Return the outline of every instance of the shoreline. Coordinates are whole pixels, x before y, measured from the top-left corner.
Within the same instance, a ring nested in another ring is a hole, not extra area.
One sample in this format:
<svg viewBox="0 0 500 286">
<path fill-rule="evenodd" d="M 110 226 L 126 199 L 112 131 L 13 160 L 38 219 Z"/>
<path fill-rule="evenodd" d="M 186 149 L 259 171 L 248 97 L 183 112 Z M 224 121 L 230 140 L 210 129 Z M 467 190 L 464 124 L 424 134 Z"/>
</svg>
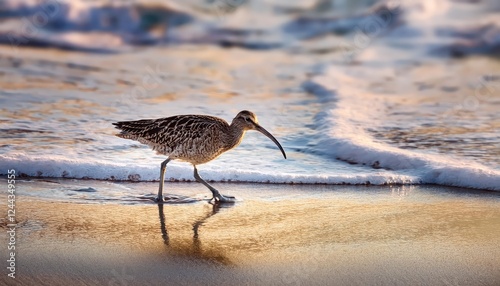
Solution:
<svg viewBox="0 0 500 286">
<path fill-rule="evenodd" d="M 123 285 L 143 284 L 194 285 L 274 284 L 279 285 L 356 285 L 373 284 L 396 285 L 424 284 L 441 285 L 497 285 L 500 281 L 500 249 L 498 245 L 500 234 L 500 196 L 494 193 L 452 190 L 436 186 L 401 188 L 399 193 L 392 188 L 347 186 L 342 188 L 335 188 L 276 185 L 271 188 L 254 184 L 231 184 L 231 194 L 241 199 L 233 206 L 217 207 L 201 199 L 190 203 L 156 205 L 152 203 L 101 202 L 61 201 L 48 198 L 42 199 L 21 194 L 17 198 L 17 254 L 18 260 L 15 285 L 92 285 L 96 284 Z M 179 196 L 196 197 L 205 190 L 197 184 L 174 183 L 169 185 Z M 153 188 L 155 183 L 128 183 L 126 187 Z M 0 281 L 11 284 L 13 279 L 3 275 Z M 29 186 L 36 190 L 38 182 Z"/>
</svg>

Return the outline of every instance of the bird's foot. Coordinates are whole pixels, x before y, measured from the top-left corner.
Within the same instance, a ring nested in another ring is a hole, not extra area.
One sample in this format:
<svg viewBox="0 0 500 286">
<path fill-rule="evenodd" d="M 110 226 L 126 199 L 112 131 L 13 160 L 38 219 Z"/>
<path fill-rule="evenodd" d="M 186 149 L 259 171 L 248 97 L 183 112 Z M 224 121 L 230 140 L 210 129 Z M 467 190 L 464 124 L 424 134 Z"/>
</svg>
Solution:
<svg viewBox="0 0 500 286">
<path fill-rule="evenodd" d="M 159 197 L 155 197 L 154 202 L 159 203 L 157 204 L 161 204 L 165 202 L 165 200 L 162 196 L 161 198 Z"/>
<path fill-rule="evenodd" d="M 225 196 L 220 194 L 218 195 L 213 197 L 213 199 L 215 202 L 216 203 L 234 203 L 236 202 L 236 198 L 232 196 Z"/>
</svg>

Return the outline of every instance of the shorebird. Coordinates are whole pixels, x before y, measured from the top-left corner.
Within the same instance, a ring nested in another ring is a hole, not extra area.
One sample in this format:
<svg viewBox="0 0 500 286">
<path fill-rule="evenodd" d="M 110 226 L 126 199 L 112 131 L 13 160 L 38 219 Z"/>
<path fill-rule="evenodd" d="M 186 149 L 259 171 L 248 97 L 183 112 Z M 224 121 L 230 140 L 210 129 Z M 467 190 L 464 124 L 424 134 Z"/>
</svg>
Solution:
<svg viewBox="0 0 500 286">
<path fill-rule="evenodd" d="M 180 115 L 156 119 L 145 119 L 133 121 L 123 121 L 112 124 L 121 131 L 117 136 L 122 138 L 135 140 L 149 146 L 159 154 L 166 155 L 167 159 L 160 164 L 160 178 L 158 194 L 156 201 L 160 203 L 164 201 L 163 195 L 164 179 L 167 164 L 173 160 L 179 160 L 191 163 L 194 168 L 194 178 L 205 186 L 212 192 L 213 198 L 216 202 L 234 202 L 235 198 L 230 196 L 224 196 L 199 176 L 196 166 L 210 161 L 218 157 L 223 153 L 234 148 L 240 144 L 247 130 L 257 130 L 273 141 L 281 151 L 286 160 L 286 154 L 282 147 L 275 137 L 258 124 L 257 116 L 252 112 L 244 110 L 238 113 L 230 125 L 221 118 L 203 115 Z"/>
</svg>

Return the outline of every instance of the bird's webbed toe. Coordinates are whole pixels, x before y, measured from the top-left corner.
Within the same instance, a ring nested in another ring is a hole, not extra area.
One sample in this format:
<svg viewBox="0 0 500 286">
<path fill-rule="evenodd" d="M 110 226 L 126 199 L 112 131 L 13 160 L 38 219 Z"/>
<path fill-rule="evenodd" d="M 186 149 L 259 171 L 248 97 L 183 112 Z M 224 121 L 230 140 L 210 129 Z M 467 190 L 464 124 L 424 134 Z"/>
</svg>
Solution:
<svg viewBox="0 0 500 286">
<path fill-rule="evenodd" d="M 219 194 L 218 196 L 214 196 L 214 199 L 216 203 L 234 203 L 236 202 L 236 198 L 232 196 L 223 195 Z"/>
</svg>

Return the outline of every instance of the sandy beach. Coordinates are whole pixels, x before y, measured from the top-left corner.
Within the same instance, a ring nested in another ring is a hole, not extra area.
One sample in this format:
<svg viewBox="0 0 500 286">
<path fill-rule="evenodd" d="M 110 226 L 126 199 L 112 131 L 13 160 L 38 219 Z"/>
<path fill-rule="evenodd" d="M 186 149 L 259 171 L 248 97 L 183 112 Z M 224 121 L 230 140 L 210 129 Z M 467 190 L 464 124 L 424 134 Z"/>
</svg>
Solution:
<svg viewBox="0 0 500 286">
<path fill-rule="evenodd" d="M 498 285 L 500 281 L 500 196 L 494 192 L 482 192 L 435 186 L 386 186 L 382 187 L 274 185 L 264 184 L 216 184 L 238 198 L 238 202 L 231 206 L 218 207 L 206 202 L 206 191 L 196 183 L 169 183 L 167 187 L 177 196 L 192 198 L 193 202 L 159 206 L 147 200 L 116 201 L 92 203 L 94 193 L 78 199 L 64 201 L 38 198 L 21 192 L 16 199 L 16 279 L 8 278 L 5 268 L 1 280 L 4 285 L 302 285 Z M 19 181 L 19 188 L 35 189 L 44 184 L 42 179 Z M 154 190 L 157 183 L 118 183 L 139 190 Z M 106 182 L 82 181 L 97 189 Z M 53 181 L 64 186 L 70 179 Z M 1 231 L 2 241 L 6 241 L 6 231 Z M 0 211 L 5 214 L 7 208 L 2 204 Z M 1 227 L 7 228 L 5 218 Z"/>
</svg>

